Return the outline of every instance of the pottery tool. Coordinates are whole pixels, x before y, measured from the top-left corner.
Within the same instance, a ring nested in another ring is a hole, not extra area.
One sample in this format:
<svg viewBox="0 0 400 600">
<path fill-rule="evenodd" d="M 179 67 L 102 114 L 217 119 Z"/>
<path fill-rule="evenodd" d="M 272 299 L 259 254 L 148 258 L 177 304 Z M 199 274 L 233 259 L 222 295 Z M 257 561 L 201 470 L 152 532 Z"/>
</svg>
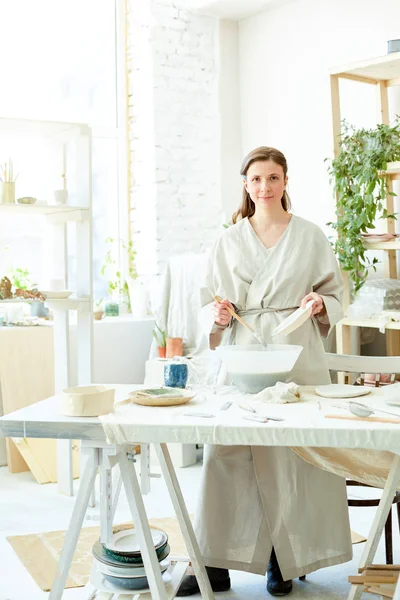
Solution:
<svg viewBox="0 0 400 600">
<path fill-rule="evenodd" d="M 231 401 L 226 401 L 226 402 L 222 404 L 219 410 L 221 411 L 225 411 L 229 409 L 233 402 Z"/>
<path fill-rule="evenodd" d="M 332 405 L 338 408 L 347 409 L 356 416 L 361 417 L 368 417 L 372 415 L 377 413 L 377 412 L 396 417 L 400 419 L 400 414 L 386 411 L 378 409 L 371 408 L 364 404 L 354 401 L 350 401 L 345 405 Z"/>
<path fill-rule="evenodd" d="M 250 415 L 245 415 L 241 418 L 248 420 L 254 421 L 262 423 L 267 423 L 269 418 L 258 415 L 254 415 L 252 414 Z"/>
<path fill-rule="evenodd" d="M 354 401 L 349 401 L 349 407 L 350 411 L 357 416 L 364 417 L 369 417 L 377 412 L 396 417 L 400 419 L 400 414 L 398 414 L 379 409 L 373 409 L 369 407 L 364 404 Z"/>
<path fill-rule="evenodd" d="M 207 418 L 211 418 L 215 417 L 215 415 L 210 413 L 192 412 L 190 413 L 183 413 L 183 416 L 198 417 Z"/>
<path fill-rule="evenodd" d="M 229 307 L 226 307 L 227 310 L 229 314 L 249 330 L 257 340 L 263 347 L 267 347 L 262 337 L 243 319 L 234 311 Z M 214 300 L 219 303 L 221 303 L 223 299 L 222 298 L 218 296 L 214 296 Z"/>
<path fill-rule="evenodd" d="M 325 418 L 329 418 L 347 420 L 362 421 L 366 422 L 387 423 L 400 424 L 400 418 L 398 419 L 383 418 L 375 417 L 360 417 L 356 416 L 338 415 L 325 415 Z"/>
<path fill-rule="evenodd" d="M 252 413 L 256 413 L 257 411 L 252 407 L 249 404 L 245 403 L 242 403 L 238 404 L 238 405 L 240 409 L 245 410 Z"/>
<path fill-rule="evenodd" d="M 237 405 L 243 410 L 250 412 L 255 416 L 258 418 L 255 420 L 259 420 L 259 418 L 264 419 L 276 421 L 283 421 L 286 419 L 275 417 L 265 416 L 258 414 L 256 410 L 248 404 L 246 403 L 241 403 Z"/>
</svg>

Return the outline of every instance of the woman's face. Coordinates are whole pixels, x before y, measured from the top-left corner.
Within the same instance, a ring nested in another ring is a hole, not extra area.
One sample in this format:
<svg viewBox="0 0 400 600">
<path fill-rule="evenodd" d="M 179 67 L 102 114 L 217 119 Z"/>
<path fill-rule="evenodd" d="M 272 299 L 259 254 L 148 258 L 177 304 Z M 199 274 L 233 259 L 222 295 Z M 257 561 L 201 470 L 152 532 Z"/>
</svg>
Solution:
<svg viewBox="0 0 400 600">
<path fill-rule="evenodd" d="M 274 205 L 281 205 L 281 200 L 289 178 L 285 178 L 282 166 L 269 159 L 265 161 L 257 161 L 251 164 L 247 172 L 247 176 L 244 182 L 245 187 L 256 207 L 271 207 Z"/>
</svg>

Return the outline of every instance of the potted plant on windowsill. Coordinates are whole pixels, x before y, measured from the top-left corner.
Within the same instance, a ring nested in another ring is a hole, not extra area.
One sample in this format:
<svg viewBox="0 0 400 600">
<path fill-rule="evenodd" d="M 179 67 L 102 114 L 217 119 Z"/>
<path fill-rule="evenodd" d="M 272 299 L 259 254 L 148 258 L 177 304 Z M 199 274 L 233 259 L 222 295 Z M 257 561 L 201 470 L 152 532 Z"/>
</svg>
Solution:
<svg viewBox="0 0 400 600">
<path fill-rule="evenodd" d="M 135 266 L 136 251 L 134 250 L 132 241 L 126 242 L 124 240 L 108 237 L 105 241 L 107 245 L 107 249 L 104 262 L 100 274 L 108 278 L 108 291 L 109 299 L 105 304 L 105 313 L 116 317 L 120 312 L 120 305 L 125 306 L 125 311 L 131 312 L 131 298 L 128 281 L 130 285 L 137 277 L 136 264 Z"/>
<path fill-rule="evenodd" d="M 157 344 L 159 358 L 165 358 L 166 356 L 166 332 L 160 328 L 156 323 L 153 332 L 153 336 Z"/>
<path fill-rule="evenodd" d="M 393 126 L 381 124 L 374 129 L 356 129 L 343 121 L 343 131 L 340 142 L 340 155 L 332 161 L 328 169 L 334 189 L 337 195 L 337 222 L 328 224 L 338 232 L 333 246 L 342 270 L 348 272 L 355 294 L 365 282 L 370 268 L 376 269 L 377 258 L 369 259 L 361 234 L 375 228 L 375 220 L 380 219 L 396 219 L 395 214 L 389 214 L 385 206 L 386 196 L 397 196 L 391 189 L 389 179 L 385 173 L 388 169 L 388 164 L 400 160 L 400 122 L 398 117 Z"/>
<path fill-rule="evenodd" d="M 100 299 L 96 301 L 95 300 L 93 314 L 95 320 L 101 320 L 104 316 L 105 315 L 103 298 Z"/>
</svg>

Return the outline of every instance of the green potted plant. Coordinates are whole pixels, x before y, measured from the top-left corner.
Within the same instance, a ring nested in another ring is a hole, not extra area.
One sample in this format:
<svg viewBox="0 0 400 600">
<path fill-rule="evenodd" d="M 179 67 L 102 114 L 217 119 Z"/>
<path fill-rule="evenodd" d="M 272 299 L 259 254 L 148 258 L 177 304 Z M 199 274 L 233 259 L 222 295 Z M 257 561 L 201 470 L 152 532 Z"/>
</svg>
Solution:
<svg viewBox="0 0 400 600">
<path fill-rule="evenodd" d="M 389 214 L 385 207 L 385 197 L 397 195 L 390 190 L 389 178 L 383 173 L 388 169 L 388 163 L 400 160 L 400 122 L 397 118 L 393 126 L 381 124 L 374 129 L 355 129 L 344 121 L 340 144 L 340 153 L 336 159 L 332 160 L 328 169 L 334 189 L 337 195 L 337 222 L 328 224 L 337 231 L 337 237 L 334 242 L 333 246 L 342 270 L 348 272 L 355 294 L 365 282 L 370 268 L 376 269 L 377 257 L 371 261 L 367 255 L 361 234 L 375 228 L 375 219 L 396 219 L 395 214 Z"/>
<path fill-rule="evenodd" d="M 105 312 L 104 311 L 104 305 L 103 298 L 100 299 L 94 302 L 94 306 L 93 315 L 95 320 L 101 320 L 104 316 Z"/>
<path fill-rule="evenodd" d="M 106 303 L 105 309 L 107 314 L 107 307 L 110 314 L 114 315 L 119 314 L 119 303 L 126 303 L 129 313 L 131 310 L 131 304 L 128 283 L 137 278 L 137 274 L 135 260 L 137 252 L 134 250 L 132 240 L 126 243 L 125 240 L 108 237 L 105 241 L 107 245 L 107 249 L 104 262 L 100 274 L 108 278 L 108 293 L 110 301 Z M 118 267 L 121 262 L 122 268 Z"/>
<path fill-rule="evenodd" d="M 166 333 L 156 322 L 153 332 L 153 336 L 156 341 L 158 350 L 158 355 L 161 359 L 166 357 Z"/>
</svg>

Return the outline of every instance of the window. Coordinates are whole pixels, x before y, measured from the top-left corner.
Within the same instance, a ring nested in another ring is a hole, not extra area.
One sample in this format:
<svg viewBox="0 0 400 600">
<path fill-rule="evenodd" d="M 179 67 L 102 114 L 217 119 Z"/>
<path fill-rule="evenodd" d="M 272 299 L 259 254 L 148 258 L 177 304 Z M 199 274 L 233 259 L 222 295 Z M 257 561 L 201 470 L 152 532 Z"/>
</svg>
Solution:
<svg viewBox="0 0 400 600">
<path fill-rule="evenodd" d="M 120 12 L 123 8 L 123 0 L 0 0 L 0 52 L 3 57 L 2 88 L 0 95 L 0 117 L 7 117 L 87 123 L 92 127 L 93 141 L 92 158 L 94 288 L 95 297 L 105 296 L 107 283 L 99 274 L 106 250 L 105 237 L 125 236 L 120 231 L 120 217 L 126 209 L 126 191 L 122 185 L 125 155 L 121 151 L 126 133 L 124 112 L 117 103 L 126 99 L 117 93 L 117 78 L 124 51 L 119 32 Z M 38 279 L 44 274 L 34 272 L 42 230 L 32 231 L 32 224 L 18 222 L 18 236 L 36 238 L 22 266 L 29 266 Z M 46 164 L 38 163 L 33 152 L 30 168 L 42 177 L 46 178 Z M 16 245 L 4 227 L 0 224 L 0 250 L 5 244 Z M 25 253 L 19 244 L 16 258 L 13 247 L 14 261 L 24 261 Z M 0 164 L 10 156 L 0 142 Z M 31 195 L 25 189 L 16 195 Z M 18 170 L 17 157 L 13 157 L 16 172 Z M 0 251 L 0 269 L 3 267 Z M 14 234 L 16 225 L 12 224 Z"/>
</svg>

